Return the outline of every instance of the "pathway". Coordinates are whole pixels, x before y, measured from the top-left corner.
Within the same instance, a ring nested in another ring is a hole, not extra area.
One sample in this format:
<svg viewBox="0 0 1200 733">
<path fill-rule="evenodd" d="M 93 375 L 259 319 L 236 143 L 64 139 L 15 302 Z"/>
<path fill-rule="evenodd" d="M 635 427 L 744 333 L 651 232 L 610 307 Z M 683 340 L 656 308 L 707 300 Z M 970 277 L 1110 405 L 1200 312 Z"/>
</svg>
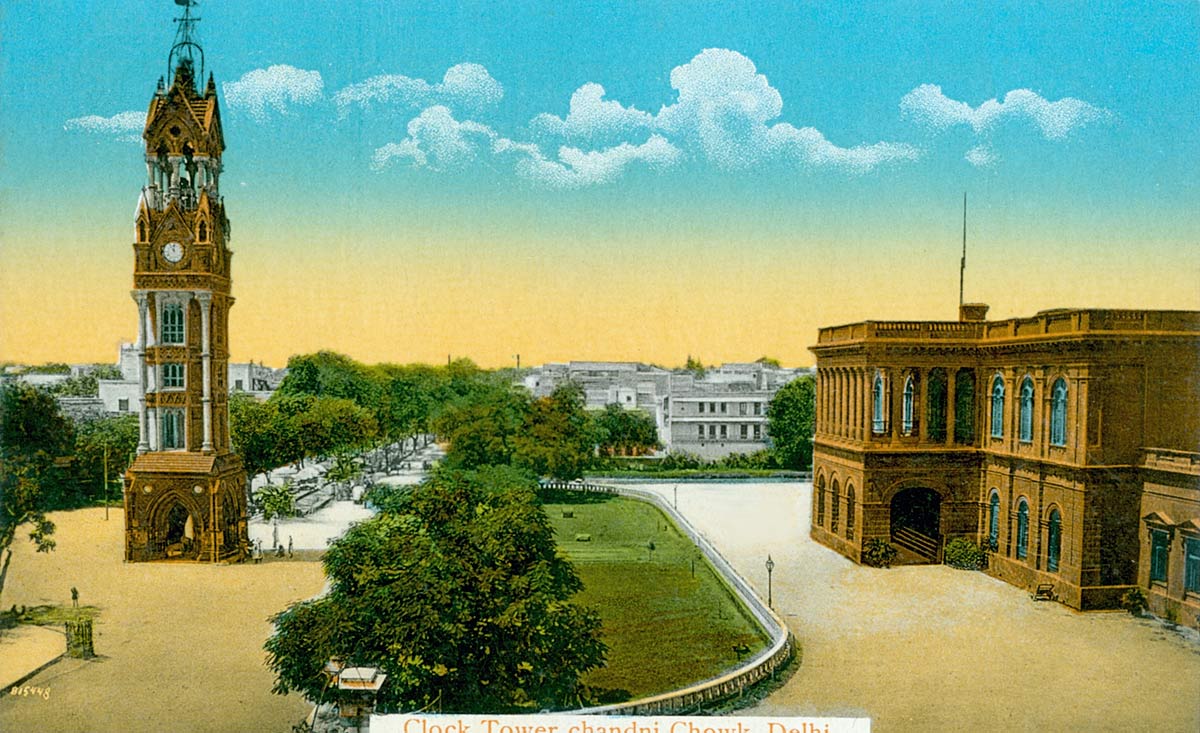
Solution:
<svg viewBox="0 0 1200 733">
<path fill-rule="evenodd" d="M 773 589 L 775 607 L 784 616 L 803 646 L 803 662 L 794 676 L 746 715 L 870 716 L 875 731 L 1127 730 L 1200 731 L 1200 644 L 1152 621 L 1135 619 L 1122 612 L 1078 613 L 1056 603 L 1034 603 L 1024 591 L 984 575 L 942 566 L 904 567 L 883 570 L 861 567 L 808 539 L 811 484 L 680 484 L 677 507 L 765 597 L 767 554 L 774 560 Z M 670 501 L 673 487 L 661 484 L 654 488 Z"/>
</svg>

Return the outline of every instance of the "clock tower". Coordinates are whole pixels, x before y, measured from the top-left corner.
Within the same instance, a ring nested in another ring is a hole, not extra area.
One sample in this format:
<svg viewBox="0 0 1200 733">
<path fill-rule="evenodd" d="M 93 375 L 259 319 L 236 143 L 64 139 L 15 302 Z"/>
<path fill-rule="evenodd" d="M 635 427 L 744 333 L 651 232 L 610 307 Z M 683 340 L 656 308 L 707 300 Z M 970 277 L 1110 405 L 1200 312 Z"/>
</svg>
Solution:
<svg viewBox="0 0 1200 733">
<path fill-rule="evenodd" d="M 138 311 L 139 405 L 139 453 L 125 476 L 126 561 L 175 559 L 214 562 L 242 559 L 248 545 L 245 472 L 230 443 L 227 377 L 229 352 L 228 314 L 234 300 L 231 296 L 229 225 L 219 188 L 224 143 L 216 89 L 211 73 L 204 82 L 204 55 L 195 35 L 194 0 L 174 0 L 183 9 L 164 81 L 161 77 L 150 104 L 143 134 L 147 180 L 138 200 L 135 225 L 133 295 Z"/>
</svg>

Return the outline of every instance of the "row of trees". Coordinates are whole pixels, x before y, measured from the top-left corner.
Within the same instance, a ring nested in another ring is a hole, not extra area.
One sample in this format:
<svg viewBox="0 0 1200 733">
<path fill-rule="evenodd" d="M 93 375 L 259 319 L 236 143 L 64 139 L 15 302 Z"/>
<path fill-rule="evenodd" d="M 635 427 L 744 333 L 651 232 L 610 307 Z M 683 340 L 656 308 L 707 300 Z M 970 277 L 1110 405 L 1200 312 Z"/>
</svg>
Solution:
<svg viewBox="0 0 1200 733">
<path fill-rule="evenodd" d="M 423 365 L 365 365 L 331 351 L 293 357 L 289 362 L 289 374 L 278 391 L 266 405 L 234 402 L 233 437 L 250 470 L 255 472 L 307 457 L 386 444 L 420 433 L 434 433 L 449 444 L 448 464 L 465 468 L 510 464 L 560 479 L 574 479 L 595 463 L 595 455 L 635 454 L 659 447 L 655 422 L 648 414 L 611 405 L 599 413 L 584 411 L 584 396 L 577 386 L 565 385 L 549 396 L 537 399 L 512 384 L 511 373 L 483 371 L 468 360 L 453 361 L 442 367 Z M 773 445 L 766 455 L 736 461 L 731 467 L 773 467 L 805 470 L 811 466 L 814 425 L 815 386 L 811 377 L 802 377 L 781 388 L 768 408 L 768 429 Z M 702 368 L 695 359 L 690 367 Z M 341 421 L 345 429 L 333 429 Z"/>
</svg>

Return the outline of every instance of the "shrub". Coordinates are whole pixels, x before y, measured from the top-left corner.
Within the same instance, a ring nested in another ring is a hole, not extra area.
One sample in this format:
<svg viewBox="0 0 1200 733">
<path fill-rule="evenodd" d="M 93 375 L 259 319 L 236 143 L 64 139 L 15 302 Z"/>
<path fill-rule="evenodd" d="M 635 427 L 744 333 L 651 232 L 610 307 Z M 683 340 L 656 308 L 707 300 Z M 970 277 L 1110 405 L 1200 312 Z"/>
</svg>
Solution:
<svg viewBox="0 0 1200 733">
<path fill-rule="evenodd" d="M 1139 588 L 1131 588 L 1122 595 L 1120 602 L 1121 607 L 1130 613 L 1135 616 L 1140 616 L 1148 607 L 1148 602 L 1145 593 Z"/>
<path fill-rule="evenodd" d="M 861 559 L 863 564 L 874 567 L 888 568 L 897 556 L 897 549 L 889 542 L 876 538 L 871 538 L 865 542 Z"/>
<path fill-rule="evenodd" d="M 955 537 L 947 543 L 944 553 L 944 563 L 949 566 L 967 570 L 981 570 L 986 564 L 986 551 L 981 547 L 965 537 Z"/>
<path fill-rule="evenodd" d="M 661 462 L 662 468 L 666 470 L 689 469 L 696 469 L 704 466 L 705 462 L 697 456 L 683 452 L 670 452 Z"/>
</svg>

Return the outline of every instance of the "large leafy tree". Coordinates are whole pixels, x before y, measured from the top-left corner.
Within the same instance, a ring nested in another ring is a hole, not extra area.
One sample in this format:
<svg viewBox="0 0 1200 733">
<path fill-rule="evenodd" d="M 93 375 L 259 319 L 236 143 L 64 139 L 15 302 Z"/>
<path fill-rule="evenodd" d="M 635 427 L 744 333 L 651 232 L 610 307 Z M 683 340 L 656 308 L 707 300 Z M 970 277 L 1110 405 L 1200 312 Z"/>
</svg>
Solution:
<svg viewBox="0 0 1200 733">
<path fill-rule="evenodd" d="M 440 438 L 449 443 L 446 460 L 448 465 L 464 468 L 507 464 L 511 462 L 517 438 L 529 409 L 529 399 L 527 393 L 504 386 L 461 396 L 443 408 L 433 423 L 433 428 Z"/>
<path fill-rule="evenodd" d="M 75 480 L 81 493 L 88 498 L 120 498 L 120 491 L 110 491 L 105 482 L 111 482 L 125 472 L 135 455 L 139 436 L 138 415 L 126 414 L 81 421 L 75 425 L 74 456 Z M 108 475 L 104 477 L 104 469 L 107 462 Z"/>
<path fill-rule="evenodd" d="M 410 491 L 379 497 L 380 515 L 353 527 L 326 552 L 325 567 L 331 587 L 326 596 L 294 605 L 274 618 L 276 631 L 266 644 L 269 662 L 277 676 L 275 691 L 282 694 L 295 690 L 314 700 L 336 697 L 321 669 L 334 656 L 350 664 L 377 666 L 389 676 L 378 700 L 383 711 L 418 710 L 436 701 L 445 712 L 499 712 L 575 706 L 581 702 L 580 674 L 602 665 L 607 649 L 600 639 L 598 615 L 569 601 L 582 584 L 569 564 L 556 553 L 550 524 L 536 500 L 534 478 L 509 467 L 490 467 L 477 471 L 443 470 Z"/>
<path fill-rule="evenodd" d="M 777 462 L 783 467 L 804 470 L 812 466 L 812 440 L 815 429 L 815 385 L 812 376 L 803 376 L 788 383 L 776 393 L 768 408 L 768 430 Z"/>
<path fill-rule="evenodd" d="M 531 470 L 538 475 L 568 480 L 581 476 L 584 468 L 591 462 L 597 434 L 593 423 L 584 409 L 585 397 L 581 388 L 575 384 L 567 383 L 557 388 L 551 395 L 533 401 L 518 433 L 513 439 L 514 453 L 513 458 L 514 464 Z"/>
<path fill-rule="evenodd" d="M 248 478 L 267 471 L 288 462 L 280 459 L 279 412 L 276 404 L 269 402 L 261 402 L 245 392 L 235 392 L 229 397 L 230 429 L 234 448 L 241 456 Z"/>
<path fill-rule="evenodd" d="M 11 559 L 11 545 L 20 527 L 30 527 L 30 539 L 41 553 L 52 550 L 54 525 L 46 516 L 46 510 L 58 507 L 65 486 L 69 484 L 63 474 L 63 463 L 73 447 L 74 431 L 72 423 L 61 414 L 56 400 L 48 393 L 23 383 L 14 383 L 0 388 L 0 554 L 4 555 L 0 568 L 0 591 Z"/>
</svg>

